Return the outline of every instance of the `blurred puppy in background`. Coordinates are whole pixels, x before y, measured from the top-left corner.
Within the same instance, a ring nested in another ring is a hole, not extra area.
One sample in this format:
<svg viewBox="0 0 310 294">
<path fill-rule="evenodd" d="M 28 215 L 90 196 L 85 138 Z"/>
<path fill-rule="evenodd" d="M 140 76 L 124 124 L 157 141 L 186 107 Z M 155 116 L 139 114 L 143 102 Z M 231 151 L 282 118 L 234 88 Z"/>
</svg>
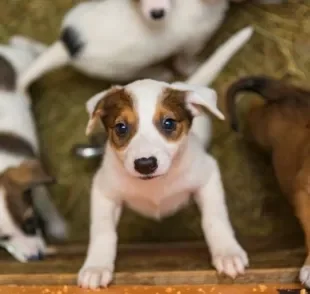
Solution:
<svg viewBox="0 0 310 294">
<path fill-rule="evenodd" d="M 181 0 L 105 0 L 83 2 L 75 6 L 64 16 L 59 39 L 55 42 L 37 58 L 25 73 L 20 78 L 18 84 L 19 88 L 25 89 L 34 81 L 46 73 L 57 68 L 70 64 L 78 70 L 90 76 L 106 79 L 116 82 L 127 82 L 139 78 L 149 78 L 166 81 L 171 81 L 174 77 L 174 72 L 161 63 L 168 58 L 173 58 L 173 67 L 176 72 L 186 76 L 192 73 L 198 66 L 197 56 L 201 51 L 206 43 L 223 22 L 229 6 L 229 0 L 206 1 L 202 0 L 185 1 Z"/>
<path fill-rule="evenodd" d="M 286 82 L 263 76 L 250 76 L 238 80 L 231 85 L 227 92 L 227 103 L 232 129 L 239 130 L 238 124 L 237 113 L 235 104 L 239 93 L 244 92 L 250 92 L 259 94 L 263 99 L 263 101 L 254 100 L 248 113 L 247 118 L 249 138 L 264 150 L 270 153 L 274 170 L 281 189 L 295 209 L 295 212 L 303 228 L 305 235 L 306 246 L 308 255 L 300 272 L 300 281 L 310 288 L 310 172 L 310 91 L 291 85 Z"/>
<path fill-rule="evenodd" d="M 18 37 L 11 39 L 10 45 L 0 45 L 0 107 L 1 111 L 0 120 L 0 238 L 5 247 L 16 253 L 21 261 L 26 261 L 43 257 L 46 249 L 40 225 L 39 218 L 43 221 L 47 236 L 61 240 L 67 238 L 67 231 L 66 224 L 49 197 L 49 193 L 44 185 L 54 181 L 44 170 L 39 159 L 39 149 L 35 125 L 32 114 L 30 100 L 27 94 L 17 89 L 17 79 L 46 47 L 29 39 Z"/>
</svg>

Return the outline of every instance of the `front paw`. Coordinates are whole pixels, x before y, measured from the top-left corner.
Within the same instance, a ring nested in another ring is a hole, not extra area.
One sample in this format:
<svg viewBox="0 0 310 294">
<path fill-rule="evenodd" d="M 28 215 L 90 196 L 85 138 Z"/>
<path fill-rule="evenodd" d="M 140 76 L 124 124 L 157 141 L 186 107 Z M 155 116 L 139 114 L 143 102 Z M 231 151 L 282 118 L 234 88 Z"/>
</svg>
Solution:
<svg viewBox="0 0 310 294">
<path fill-rule="evenodd" d="M 106 288 L 112 280 L 113 276 L 113 272 L 105 267 L 97 267 L 93 266 L 95 267 L 86 267 L 81 269 L 78 275 L 78 285 L 83 288 L 90 289 L 96 289 L 102 287 Z"/>
<path fill-rule="evenodd" d="M 43 259 L 46 250 L 46 246 L 44 240 L 40 237 L 37 236 L 35 237 L 22 236 L 24 235 L 20 236 L 16 236 L 12 237 L 7 241 L 3 244 L 7 251 L 9 252 L 17 259 L 21 262 L 24 262 Z"/>
<path fill-rule="evenodd" d="M 305 285 L 306 288 L 310 288 L 310 267 L 309 265 L 305 265 L 301 268 L 300 272 L 299 277 L 300 282 L 304 285 Z"/>
<path fill-rule="evenodd" d="M 245 268 L 249 263 L 247 254 L 238 243 L 234 243 L 236 244 L 230 246 L 226 246 L 223 248 L 219 248 L 214 251 L 212 258 L 212 264 L 220 274 L 225 274 L 230 277 L 234 279 L 238 274 L 244 274 Z"/>
</svg>

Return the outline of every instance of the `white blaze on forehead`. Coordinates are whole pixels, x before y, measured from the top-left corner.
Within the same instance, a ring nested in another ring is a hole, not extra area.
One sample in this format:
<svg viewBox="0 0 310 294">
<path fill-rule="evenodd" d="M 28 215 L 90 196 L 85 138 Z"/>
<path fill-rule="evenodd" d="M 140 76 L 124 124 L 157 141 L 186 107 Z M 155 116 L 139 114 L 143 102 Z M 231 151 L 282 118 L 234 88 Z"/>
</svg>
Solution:
<svg viewBox="0 0 310 294">
<path fill-rule="evenodd" d="M 170 86 L 169 84 L 152 80 L 145 79 L 134 82 L 126 86 L 126 90 L 132 95 L 134 102 L 135 108 L 139 118 L 139 122 L 138 133 L 150 138 L 154 136 L 158 133 L 155 128 L 153 121 L 154 116 L 156 112 L 157 106 L 158 101 L 162 94 L 164 89 Z"/>
</svg>

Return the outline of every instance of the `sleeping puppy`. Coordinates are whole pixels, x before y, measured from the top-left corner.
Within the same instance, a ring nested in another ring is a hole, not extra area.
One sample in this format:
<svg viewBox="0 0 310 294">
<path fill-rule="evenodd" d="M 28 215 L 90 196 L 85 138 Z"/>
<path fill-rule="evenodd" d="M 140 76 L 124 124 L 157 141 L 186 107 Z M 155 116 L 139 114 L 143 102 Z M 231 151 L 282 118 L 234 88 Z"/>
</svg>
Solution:
<svg viewBox="0 0 310 294">
<path fill-rule="evenodd" d="M 149 78 L 170 81 L 174 78 L 173 73 L 159 63 L 169 58 L 174 58 L 173 64 L 176 71 L 186 76 L 193 72 L 198 65 L 196 58 L 206 43 L 221 24 L 228 8 L 228 0 L 219 0 L 212 2 L 201 0 L 186 1 L 182 0 L 162 0 L 158 1 L 152 0 L 105 0 L 83 2 L 72 8 L 64 17 L 59 39 L 46 50 L 29 68 L 19 79 L 18 85 L 21 89 L 25 89 L 34 81 L 47 72 L 68 64 L 87 75 L 99 78 L 111 80 L 121 83 L 140 78 Z"/>
<path fill-rule="evenodd" d="M 41 232 L 38 220 L 37 211 L 46 226 L 47 236 L 59 239 L 66 238 L 66 224 L 49 198 L 49 193 L 43 185 L 50 183 L 54 180 L 44 171 L 39 160 L 39 149 L 35 126 L 30 107 L 30 99 L 25 93 L 19 92 L 16 88 L 17 78 L 42 51 L 45 47 L 40 44 L 24 38 L 19 37 L 11 40 L 10 45 L 0 46 L 0 107 L 1 111 L 0 120 L 0 236 L 5 238 L 14 250 L 18 251 L 24 261 L 41 258 L 45 251 L 45 244 Z"/>
<path fill-rule="evenodd" d="M 172 84 L 146 79 L 136 81 L 125 86 L 115 86 L 96 95 L 87 102 L 87 107 L 90 117 L 86 132 L 88 136 L 99 135 L 107 138 L 102 163 L 93 180 L 91 192 L 91 228 L 90 241 L 86 260 L 79 273 L 78 284 L 85 288 L 105 287 L 112 281 L 117 247 L 117 235 L 116 230 L 123 206 L 126 205 L 144 216 L 159 220 L 171 215 L 188 204 L 192 195 L 202 214 L 202 229 L 211 254 L 213 264 L 219 273 L 224 273 L 233 278 L 243 273 L 248 263 L 247 255 L 236 240 L 229 220 L 219 168 L 215 159 L 204 150 L 211 138 L 211 125 L 209 113 L 220 119 L 225 119 L 217 107 L 217 95 L 213 90 L 199 85 L 207 84 L 214 78 L 233 55 L 245 44 L 252 34 L 252 28 L 245 28 L 234 35 L 215 52 L 186 83 L 176 83 Z"/>
<path fill-rule="evenodd" d="M 300 272 L 300 281 L 308 287 L 310 287 L 310 176 L 310 91 L 296 87 L 285 82 L 268 77 L 262 76 L 250 76 L 238 80 L 231 85 L 227 92 L 227 105 L 231 120 L 231 125 L 234 130 L 238 130 L 238 121 L 236 113 L 235 103 L 238 93 L 243 92 L 253 92 L 258 94 L 262 97 L 264 101 L 258 101 L 253 103 L 247 116 L 247 121 L 249 138 L 271 154 L 273 167 L 280 187 L 295 209 L 295 212 L 303 228 L 305 235 L 306 246 L 308 255 Z"/>
</svg>

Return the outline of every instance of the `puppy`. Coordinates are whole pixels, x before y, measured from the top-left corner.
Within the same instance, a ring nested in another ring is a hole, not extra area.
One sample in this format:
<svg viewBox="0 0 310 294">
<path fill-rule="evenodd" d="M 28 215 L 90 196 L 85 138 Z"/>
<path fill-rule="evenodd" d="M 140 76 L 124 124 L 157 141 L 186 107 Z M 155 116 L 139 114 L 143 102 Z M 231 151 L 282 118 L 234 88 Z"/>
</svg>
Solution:
<svg viewBox="0 0 310 294">
<path fill-rule="evenodd" d="M 49 198 L 48 190 L 42 185 L 53 182 L 53 178 L 46 174 L 39 161 L 39 149 L 35 126 L 30 107 L 30 98 L 24 93 L 17 90 L 16 86 L 17 78 L 44 49 L 42 45 L 25 38 L 17 37 L 12 39 L 10 45 L 0 46 L 0 107 L 1 111 L 0 122 L 0 230 L 1 236 L 5 236 L 11 247 L 19 253 L 24 261 L 41 258 L 45 251 L 45 244 L 40 230 L 36 212 L 38 212 L 46 226 L 48 236 L 63 240 L 66 236 L 66 224 Z"/>
<path fill-rule="evenodd" d="M 187 76 L 197 68 L 196 55 L 202 50 L 204 45 L 222 23 L 229 5 L 227 0 L 218 0 L 213 3 L 202 0 L 185 1 L 181 0 L 143 0 L 139 1 L 135 0 L 128 1 L 120 0 L 106 0 L 102 1 L 92 1 L 80 3 L 69 11 L 64 17 L 61 29 L 60 38 L 41 55 L 20 78 L 18 84 L 21 89 L 25 89 L 35 80 L 47 72 L 65 65 L 69 64 L 78 70 L 90 76 L 112 80 L 119 83 L 141 78 L 149 78 L 168 81 L 173 79 L 173 73 L 158 63 L 168 58 L 174 57 L 174 67 L 178 72 Z M 162 11 L 169 12 L 163 21 L 150 22 L 141 17 L 141 13 L 148 18 L 148 14 L 161 15 Z M 141 5 L 141 10 L 136 9 L 136 5 Z"/>
<path fill-rule="evenodd" d="M 239 32 L 225 43 L 198 71 L 189 81 L 193 83 L 168 83 L 146 79 L 136 81 L 125 86 L 115 86 L 96 95 L 86 103 L 90 118 L 86 131 L 87 136 L 100 133 L 107 137 L 103 161 L 93 180 L 91 192 L 91 232 L 87 257 L 78 277 L 78 284 L 85 288 L 106 287 L 112 280 L 116 255 L 117 241 L 116 229 L 122 210 L 122 206 L 126 205 L 144 216 L 158 220 L 171 215 L 185 206 L 193 195 L 202 215 L 202 229 L 211 253 L 213 264 L 218 271 L 234 278 L 238 274 L 242 274 L 248 263 L 247 255 L 236 240 L 229 220 L 219 168 L 215 159 L 205 152 L 205 145 L 210 141 L 211 125 L 208 114 L 224 119 L 223 115 L 217 107 L 217 96 L 214 90 L 198 85 L 207 83 L 225 62 L 251 35 L 251 28 L 246 28 Z"/>
<path fill-rule="evenodd" d="M 256 93 L 262 96 L 264 103 L 253 103 L 247 116 L 248 128 L 250 139 L 255 142 L 263 149 L 271 153 L 273 166 L 280 187 L 295 209 L 296 216 L 298 217 L 305 233 L 306 244 L 308 255 L 300 272 L 300 281 L 308 287 L 310 286 L 310 176 L 310 91 L 302 89 L 286 83 L 282 81 L 263 76 L 249 76 L 241 79 L 232 84 L 227 92 L 227 102 L 228 110 L 231 120 L 231 126 L 234 130 L 238 131 L 238 123 L 235 106 L 236 97 L 239 92 L 247 91 Z"/>
</svg>

